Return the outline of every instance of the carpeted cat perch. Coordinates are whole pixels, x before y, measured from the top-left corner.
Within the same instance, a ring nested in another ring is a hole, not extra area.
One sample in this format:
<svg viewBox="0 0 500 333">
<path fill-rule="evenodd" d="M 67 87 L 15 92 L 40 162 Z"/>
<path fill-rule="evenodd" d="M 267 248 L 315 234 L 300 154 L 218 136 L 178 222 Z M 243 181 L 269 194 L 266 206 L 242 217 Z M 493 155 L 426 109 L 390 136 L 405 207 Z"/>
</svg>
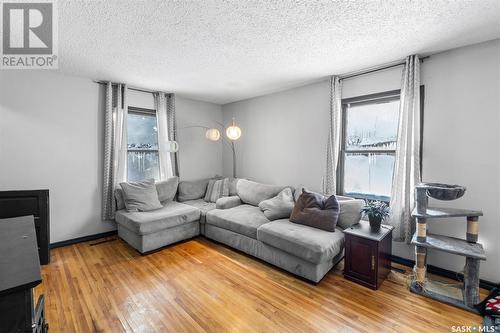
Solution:
<svg viewBox="0 0 500 333">
<path fill-rule="evenodd" d="M 410 290 L 415 293 L 477 313 L 479 311 L 473 306 L 479 303 L 479 269 L 481 260 L 486 260 L 486 255 L 482 245 L 477 243 L 478 235 L 479 216 L 484 214 L 480 211 L 450 208 L 437 208 L 428 206 L 429 197 L 439 200 L 454 200 L 460 198 L 466 192 L 463 186 L 432 183 L 422 183 L 416 186 L 416 206 L 412 214 L 416 219 L 416 231 L 412 239 L 412 244 L 416 245 L 416 256 L 413 279 L 410 283 Z M 426 272 L 427 254 L 428 249 L 438 250 L 448 253 L 465 257 L 464 278 L 463 284 L 459 286 L 442 283 L 428 279 Z M 428 233 L 428 220 L 448 218 L 457 218 L 466 217 L 467 227 L 466 239 Z"/>
</svg>

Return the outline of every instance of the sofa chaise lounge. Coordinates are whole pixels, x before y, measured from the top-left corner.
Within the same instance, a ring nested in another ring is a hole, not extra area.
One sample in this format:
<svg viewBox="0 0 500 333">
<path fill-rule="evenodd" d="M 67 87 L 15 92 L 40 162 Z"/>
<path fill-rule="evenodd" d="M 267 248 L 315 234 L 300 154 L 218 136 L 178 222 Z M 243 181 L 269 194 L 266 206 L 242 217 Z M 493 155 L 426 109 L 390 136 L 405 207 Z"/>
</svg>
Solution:
<svg viewBox="0 0 500 333">
<path fill-rule="evenodd" d="M 208 180 L 189 182 L 180 182 L 176 191 L 176 199 L 164 203 L 161 209 L 145 212 L 126 212 L 121 198 L 121 190 L 117 190 L 117 210 L 115 216 L 120 237 L 141 253 L 145 254 L 170 244 L 201 235 L 239 250 L 316 283 L 343 257 L 344 245 L 344 237 L 343 230 L 360 221 L 363 201 L 345 197 L 337 196 L 340 206 L 340 214 L 335 233 L 291 222 L 287 218 L 269 221 L 258 206 L 261 201 L 272 198 L 285 188 L 290 186 L 279 186 L 263 184 L 243 179 L 236 179 L 230 187 L 229 196 L 220 198 L 214 203 L 203 201 Z M 301 192 L 301 188 L 297 188 L 296 195 Z"/>
</svg>

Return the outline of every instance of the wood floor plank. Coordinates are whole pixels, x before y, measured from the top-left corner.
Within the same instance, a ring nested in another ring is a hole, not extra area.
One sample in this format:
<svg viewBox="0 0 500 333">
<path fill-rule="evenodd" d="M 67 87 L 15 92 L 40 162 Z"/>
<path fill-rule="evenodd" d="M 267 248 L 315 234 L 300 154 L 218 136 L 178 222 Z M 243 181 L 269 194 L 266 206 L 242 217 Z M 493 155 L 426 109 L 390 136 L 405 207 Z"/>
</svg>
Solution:
<svg viewBox="0 0 500 333">
<path fill-rule="evenodd" d="M 404 274 L 392 273 L 377 292 L 342 278 L 341 264 L 335 268 L 316 286 L 279 269 L 226 247 L 202 238 L 198 238 L 168 247 L 143 257 L 121 240 L 114 240 L 96 245 L 93 241 L 51 250 L 51 264 L 42 267 L 43 284 L 36 288 L 36 294 L 46 294 L 46 315 L 52 332 L 124 332 L 128 333 L 159 332 L 376 332 L 450 332 L 452 326 L 477 325 L 481 320 L 480 316 L 408 292 Z"/>
</svg>

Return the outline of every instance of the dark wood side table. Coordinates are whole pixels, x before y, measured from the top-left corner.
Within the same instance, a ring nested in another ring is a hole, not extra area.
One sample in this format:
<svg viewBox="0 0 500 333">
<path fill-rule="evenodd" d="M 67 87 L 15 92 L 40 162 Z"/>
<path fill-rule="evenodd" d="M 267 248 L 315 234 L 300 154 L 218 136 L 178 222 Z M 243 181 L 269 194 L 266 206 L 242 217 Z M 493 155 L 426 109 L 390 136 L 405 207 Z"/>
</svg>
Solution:
<svg viewBox="0 0 500 333">
<path fill-rule="evenodd" d="M 391 268 L 392 240 L 392 226 L 382 225 L 379 231 L 372 231 L 368 221 L 360 221 L 360 223 L 354 225 L 344 230 L 345 238 L 345 254 L 344 277 L 349 280 L 353 281 L 375 290 L 379 288 L 382 283 L 389 273 Z"/>
</svg>

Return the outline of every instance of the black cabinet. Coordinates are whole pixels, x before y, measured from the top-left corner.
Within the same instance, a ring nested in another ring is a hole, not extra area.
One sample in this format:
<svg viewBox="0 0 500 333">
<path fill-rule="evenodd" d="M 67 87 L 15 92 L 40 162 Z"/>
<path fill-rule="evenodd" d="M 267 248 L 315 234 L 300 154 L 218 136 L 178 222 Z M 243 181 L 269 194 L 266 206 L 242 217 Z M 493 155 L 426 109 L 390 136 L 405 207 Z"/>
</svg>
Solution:
<svg viewBox="0 0 500 333">
<path fill-rule="evenodd" d="M 35 307 L 33 292 L 33 288 L 41 283 L 41 277 L 39 260 L 33 216 L 23 216 L 14 218 L 0 219 L 0 333 L 46 333 L 49 327 L 45 321 L 44 304 L 44 296 L 40 296 Z"/>
<path fill-rule="evenodd" d="M 392 239 L 392 231 L 393 227 L 384 225 L 377 231 L 372 231 L 367 221 L 363 221 L 345 230 L 345 259 L 344 276 L 345 278 L 373 289 L 377 290 L 390 271 L 391 265 Z"/>
<path fill-rule="evenodd" d="M 29 190 L 27 191 L 0 191 L 0 218 L 6 218 L 33 215 L 35 224 L 36 237 L 40 261 L 42 265 L 50 263 L 50 229 L 49 206 L 49 190 Z"/>
</svg>

